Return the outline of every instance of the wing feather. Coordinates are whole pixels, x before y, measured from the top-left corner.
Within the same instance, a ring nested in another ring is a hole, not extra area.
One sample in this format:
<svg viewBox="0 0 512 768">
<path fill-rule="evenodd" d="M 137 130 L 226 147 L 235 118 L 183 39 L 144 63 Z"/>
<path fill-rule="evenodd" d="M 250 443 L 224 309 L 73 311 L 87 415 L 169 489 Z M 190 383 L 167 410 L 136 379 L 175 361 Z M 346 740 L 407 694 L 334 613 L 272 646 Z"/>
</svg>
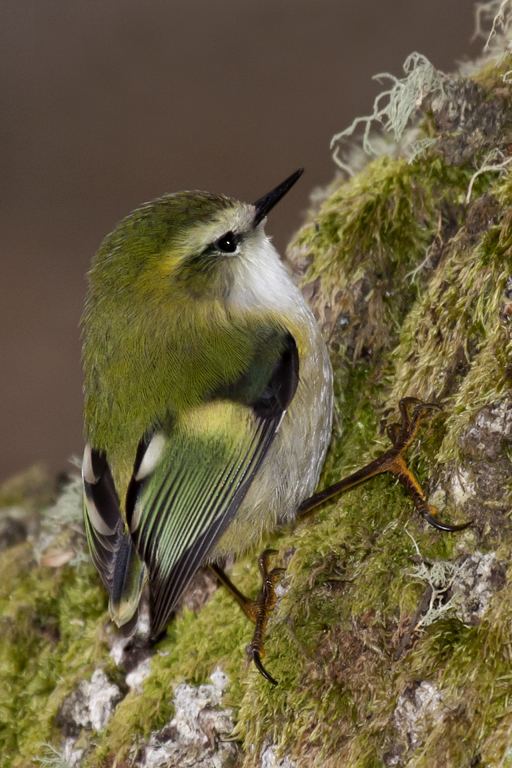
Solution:
<svg viewBox="0 0 512 768">
<path fill-rule="evenodd" d="M 109 465 L 104 454 L 87 445 L 84 452 L 82 471 L 84 494 L 84 524 L 91 556 L 109 596 L 109 606 L 112 617 L 117 624 L 129 632 L 137 619 L 137 610 L 144 581 L 144 567 L 136 552 L 131 538 L 125 527 L 120 511 L 119 502 Z"/>
<path fill-rule="evenodd" d="M 201 413 L 189 414 L 194 426 L 188 421 L 174 428 L 159 466 L 150 482 L 141 490 L 132 519 L 131 532 L 136 548 L 149 570 L 153 634 L 157 636 L 165 626 L 179 598 L 234 515 L 274 435 L 278 418 L 261 419 L 248 407 L 226 401 L 218 401 L 201 407 Z M 202 421 L 201 430 L 197 432 L 198 420 Z"/>
</svg>

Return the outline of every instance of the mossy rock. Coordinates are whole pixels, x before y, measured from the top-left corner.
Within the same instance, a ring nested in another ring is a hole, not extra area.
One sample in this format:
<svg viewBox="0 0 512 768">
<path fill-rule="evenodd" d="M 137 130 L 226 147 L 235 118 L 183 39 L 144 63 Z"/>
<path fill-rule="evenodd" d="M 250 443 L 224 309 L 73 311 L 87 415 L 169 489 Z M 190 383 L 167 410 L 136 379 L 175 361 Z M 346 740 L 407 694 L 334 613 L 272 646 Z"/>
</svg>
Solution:
<svg viewBox="0 0 512 768">
<path fill-rule="evenodd" d="M 0 763 L 15 768 L 37 765 L 129 766 L 133 765 L 310 766 L 373 768 L 379 766 L 512 766 L 512 675 L 511 483 L 512 409 L 512 177 L 505 167 L 473 177 L 489 150 L 507 152 L 512 140 L 512 89 L 504 73 L 512 69 L 510 55 L 466 78 L 451 78 L 443 100 L 425 105 L 418 129 L 430 138 L 429 147 L 411 162 L 399 156 L 375 158 L 350 179 L 336 178 L 291 243 L 288 254 L 329 342 L 335 373 L 336 410 L 333 439 L 321 482 L 324 486 L 379 454 L 388 444 L 381 427 L 405 394 L 436 401 L 444 408 L 423 430 L 411 453 L 411 463 L 444 517 L 457 522 L 470 518 L 474 526 L 455 535 L 437 532 L 418 517 L 400 486 L 384 475 L 325 506 L 313 520 L 268 541 L 287 565 L 281 598 L 270 623 L 264 663 L 280 683 L 272 688 L 244 659 L 252 629 L 227 594 L 204 582 L 169 627 L 166 637 L 149 650 L 140 642 L 125 648 L 108 623 L 105 597 L 86 555 L 80 527 L 79 483 L 75 479 L 49 508 L 34 475 L 2 494 L 1 524 L 13 533 L 0 553 Z M 100 668 L 113 692 L 100 713 L 76 716 L 77 692 L 97 681 Z M 181 683 L 198 704 L 196 734 L 188 737 L 179 722 L 177 685 Z M 234 564 L 232 579 L 250 594 L 259 584 L 254 554 Z M 203 686 L 217 667 L 227 675 L 228 684 Z M 214 726 L 203 727 L 206 710 L 216 712 Z M 144 667 L 138 684 L 126 676 Z M 214 593 L 202 607 L 202 593 Z M 217 732 L 222 721 L 231 734 Z"/>
</svg>

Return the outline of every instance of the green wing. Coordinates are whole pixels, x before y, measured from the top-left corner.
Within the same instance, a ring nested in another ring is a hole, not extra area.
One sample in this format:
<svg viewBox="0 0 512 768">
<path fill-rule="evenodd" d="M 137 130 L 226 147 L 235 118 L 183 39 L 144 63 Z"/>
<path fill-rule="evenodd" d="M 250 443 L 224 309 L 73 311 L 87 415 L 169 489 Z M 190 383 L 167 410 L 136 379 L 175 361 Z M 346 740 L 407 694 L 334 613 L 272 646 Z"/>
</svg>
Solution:
<svg viewBox="0 0 512 768">
<path fill-rule="evenodd" d="M 187 412 L 167 433 L 158 431 L 140 445 L 127 497 L 127 520 L 134 545 L 149 574 L 152 627 L 152 636 L 157 636 L 165 627 L 181 595 L 236 513 L 275 435 L 286 408 L 293 397 L 298 381 L 298 355 L 292 336 L 287 336 L 256 397 L 251 393 L 251 402 L 247 403 L 247 380 L 241 382 L 240 388 L 216 393 L 215 399 Z"/>
</svg>

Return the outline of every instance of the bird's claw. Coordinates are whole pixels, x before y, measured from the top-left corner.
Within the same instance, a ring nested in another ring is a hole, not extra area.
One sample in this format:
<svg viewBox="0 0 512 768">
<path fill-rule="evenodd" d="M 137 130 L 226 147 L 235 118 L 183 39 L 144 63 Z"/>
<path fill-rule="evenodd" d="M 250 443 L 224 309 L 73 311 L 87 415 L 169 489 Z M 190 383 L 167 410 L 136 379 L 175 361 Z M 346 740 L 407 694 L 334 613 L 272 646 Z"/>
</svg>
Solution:
<svg viewBox="0 0 512 768">
<path fill-rule="evenodd" d="M 267 671 L 262 662 L 261 657 L 261 653 L 262 652 L 252 647 L 252 642 L 248 649 L 248 654 L 251 658 L 255 665 L 257 669 L 264 678 L 274 686 L 278 685 L 278 681 Z"/>
<path fill-rule="evenodd" d="M 425 493 L 404 458 L 405 451 L 409 447 L 416 435 L 421 422 L 432 410 L 441 411 L 442 407 L 438 404 L 433 402 L 425 402 L 415 397 L 406 397 L 399 401 L 400 422 L 389 425 L 387 432 L 393 446 L 391 452 L 388 470 L 396 476 L 412 497 L 417 510 L 424 520 L 439 531 L 454 532 L 466 529 L 471 525 L 470 521 L 455 525 L 443 522 L 437 516 L 437 509 L 427 502 Z"/>
<path fill-rule="evenodd" d="M 426 504 L 423 506 L 418 506 L 417 509 L 421 516 L 426 522 L 437 530 L 444 532 L 448 532 L 452 533 L 466 529 L 472 525 L 472 521 L 467 521 L 460 524 L 452 524 L 444 522 L 437 517 L 437 510 L 432 505 Z"/>
</svg>

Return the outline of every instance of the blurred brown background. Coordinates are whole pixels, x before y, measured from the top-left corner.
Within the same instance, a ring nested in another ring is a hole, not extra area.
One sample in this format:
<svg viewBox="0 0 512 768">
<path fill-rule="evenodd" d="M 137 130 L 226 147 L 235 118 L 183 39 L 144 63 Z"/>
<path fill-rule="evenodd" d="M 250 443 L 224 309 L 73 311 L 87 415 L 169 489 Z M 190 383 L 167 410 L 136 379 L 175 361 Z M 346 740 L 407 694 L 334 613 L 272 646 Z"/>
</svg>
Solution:
<svg viewBox="0 0 512 768">
<path fill-rule="evenodd" d="M 331 135 L 348 124 L 356 114 L 367 114 L 379 86 L 371 81 L 372 74 L 386 70 L 399 75 L 404 57 L 415 49 L 427 55 L 436 66 L 449 71 L 458 59 L 481 46 L 469 43 L 473 27 L 472 0 L 154 0 L 0 0 L 0 232 L 2 275 L 0 287 L 1 413 L 0 474 L 2 478 L 42 458 L 53 470 L 66 468 L 69 455 L 81 453 L 81 380 L 78 326 L 88 264 L 103 235 L 131 208 L 164 192 L 187 188 L 206 188 L 252 201 L 301 164 L 308 173 L 272 216 L 268 228 L 281 248 L 299 223 L 311 189 L 330 180 L 335 172 L 328 146 Z"/>
</svg>

